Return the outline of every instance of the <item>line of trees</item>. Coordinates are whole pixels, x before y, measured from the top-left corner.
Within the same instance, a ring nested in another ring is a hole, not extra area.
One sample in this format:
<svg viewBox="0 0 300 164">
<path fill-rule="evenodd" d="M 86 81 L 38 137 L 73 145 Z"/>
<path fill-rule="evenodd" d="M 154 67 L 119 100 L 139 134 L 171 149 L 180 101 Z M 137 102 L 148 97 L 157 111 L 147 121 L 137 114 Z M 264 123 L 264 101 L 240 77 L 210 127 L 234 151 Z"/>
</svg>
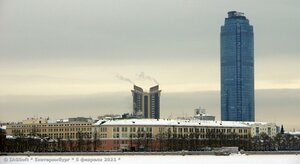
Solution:
<svg viewBox="0 0 300 164">
<path fill-rule="evenodd" d="M 76 136 L 78 137 L 74 140 L 72 140 L 69 138 L 64 140 L 59 138 L 55 139 L 51 139 L 48 137 L 41 138 L 40 136 L 32 136 L 34 135 L 27 136 L 21 135 L 15 136 L 11 138 L 6 138 L 4 133 L 1 133 L 0 140 L 0 152 L 24 152 L 28 151 L 35 152 L 80 152 L 95 151 L 100 144 L 101 144 L 100 139 L 99 141 L 96 134 L 93 139 L 85 139 L 87 138 L 86 134 L 81 132 L 77 132 Z"/>
<path fill-rule="evenodd" d="M 183 150 L 194 151 L 207 151 L 217 147 L 239 147 L 240 150 L 251 151 L 272 151 L 283 150 L 287 151 L 292 150 L 300 150 L 300 137 L 289 135 L 291 134 L 282 134 L 280 133 L 273 137 L 268 136 L 266 133 L 262 133 L 258 136 L 252 137 L 249 135 L 244 136 L 240 136 L 235 133 L 225 134 L 221 132 L 216 133 L 214 132 L 207 132 L 205 138 L 200 138 L 200 133 L 190 133 L 189 135 L 173 134 L 169 131 L 165 133 L 160 133 L 154 137 L 145 132 L 139 132 L 135 138 L 130 134 L 129 151 L 179 151 Z"/>
<path fill-rule="evenodd" d="M 137 136 L 130 135 L 129 151 L 179 151 L 183 150 L 194 151 L 205 151 L 210 150 L 217 147 L 239 147 L 240 150 L 251 151 L 272 151 L 283 150 L 287 151 L 292 150 L 300 150 L 300 138 L 289 134 L 282 134 L 280 133 L 273 137 L 269 137 L 266 133 L 262 133 L 258 136 L 252 137 L 249 135 L 244 136 L 240 136 L 235 133 L 225 134 L 221 132 L 210 132 L 206 133 L 206 138 L 200 138 L 200 133 L 190 133 L 189 135 L 173 134 L 169 131 L 167 132 L 161 132 L 156 136 L 152 137 L 151 133 L 143 132 L 138 132 Z"/>
<path fill-rule="evenodd" d="M 262 133 L 258 136 L 253 137 L 247 136 L 242 137 L 234 133 L 228 134 L 208 132 L 205 139 L 201 138 L 199 133 L 191 133 L 188 135 L 182 135 L 174 134 L 169 131 L 165 133 L 160 133 L 156 136 L 153 137 L 151 133 L 141 132 L 135 136 L 129 135 L 130 139 L 128 145 L 130 149 L 127 151 L 179 151 L 183 150 L 196 151 L 201 151 L 210 150 L 210 148 L 221 147 L 237 147 L 246 151 L 266 151 L 289 150 L 300 150 L 300 137 L 280 133 L 273 137 L 269 137 L 266 133 Z M 101 145 L 101 140 L 97 138 L 97 132 L 94 133 L 92 139 L 85 139 L 84 133 L 78 132 L 76 140 L 66 139 L 68 140 L 57 139 L 41 138 L 36 136 L 32 137 L 16 137 L 12 139 L 6 139 L 3 133 L 1 133 L 0 142 L 0 152 L 23 152 L 27 151 L 40 152 L 83 152 L 96 151 Z"/>
<path fill-rule="evenodd" d="M 213 134 L 208 134 L 208 138 L 204 139 L 199 139 L 199 135 L 194 133 L 187 136 L 178 136 L 170 134 L 162 134 L 157 137 L 157 139 L 159 142 L 159 151 L 178 151 L 182 150 L 197 151 L 201 151 L 210 150 L 211 148 L 222 147 L 239 147 L 240 150 L 251 151 L 266 151 L 289 150 L 300 150 L 300 137 L 289 135 L 291 134 L 280 134 L 280 133 L 273 137 L 269 137 L 266 133 L 261 133 L 260 135 L 253 137 L 248 136 L 246 137 L 241 137 L 235 133 L 232 133 L 228 135 L 225 135 L 221 133 L 217 135 Z"/>
</svg>

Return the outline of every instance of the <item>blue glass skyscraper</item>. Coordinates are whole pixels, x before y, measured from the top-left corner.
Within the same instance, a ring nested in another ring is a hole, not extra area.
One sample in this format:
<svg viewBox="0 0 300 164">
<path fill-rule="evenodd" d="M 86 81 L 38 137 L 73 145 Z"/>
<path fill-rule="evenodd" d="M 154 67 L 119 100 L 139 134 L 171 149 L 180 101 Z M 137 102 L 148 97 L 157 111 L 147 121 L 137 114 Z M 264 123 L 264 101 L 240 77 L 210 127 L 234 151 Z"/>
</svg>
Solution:
<svg viewBox="0 0 300 164">
<path fill-rule="evenodd" d="M 221 28 L 221 120 L 228 121 L 255 121 L 254 91 L 254 50 L 253 27 L 249 24 L 249 20 L 245 17 L 243 13 L 238 12 L 234 11 L 230 11 L 228 14 L 228 18 L 225 18 L 225 24 Z"/>
</svg>

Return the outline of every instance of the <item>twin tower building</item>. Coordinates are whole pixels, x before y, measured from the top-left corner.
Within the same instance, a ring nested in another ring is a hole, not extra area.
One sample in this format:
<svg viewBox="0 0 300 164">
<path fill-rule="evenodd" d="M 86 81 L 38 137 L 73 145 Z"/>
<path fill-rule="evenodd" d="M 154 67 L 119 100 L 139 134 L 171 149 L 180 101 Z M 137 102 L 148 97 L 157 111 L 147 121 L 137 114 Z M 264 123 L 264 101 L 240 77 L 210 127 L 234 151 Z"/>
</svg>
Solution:
<svg viewBox="0 0 300 164">
<path fill-rule="evenodd" d="M 225 18 L 225 24 L 221 28 L 221 35 L 220 33 L 221 40 L 220 44 L 221 52 L 220 54 L 221 58 L 221 121 L 255 121 L 254 92 L 254 45 L 253 26 L 249 25 L 249 20 L 245 17 L 243 13 L 235 11 L 230 11 L 227 18 Z M 132 91 L 133 99 L 133 115 L 142 118 L 151 118 L 160 119 L 160 95 L 161 91 L 158 85 L 151 88 L 149 92 L 144 92 L 142 88 L 135 85 Z"/>
<path fill-rule="evenodd" d="M 132 90 L 133 102 L 133 115 L 134 117 L 143 118 L 148 118 L 159 119 L 160 117 L 160 98 L 161 90 L 159 90 L 159 86 L 157 85 L 153 87 L 150 88 L 149 92 L 145 92 L 142 88 L 135 85 L 134 84 L 134 89 Z"/>
</svg>

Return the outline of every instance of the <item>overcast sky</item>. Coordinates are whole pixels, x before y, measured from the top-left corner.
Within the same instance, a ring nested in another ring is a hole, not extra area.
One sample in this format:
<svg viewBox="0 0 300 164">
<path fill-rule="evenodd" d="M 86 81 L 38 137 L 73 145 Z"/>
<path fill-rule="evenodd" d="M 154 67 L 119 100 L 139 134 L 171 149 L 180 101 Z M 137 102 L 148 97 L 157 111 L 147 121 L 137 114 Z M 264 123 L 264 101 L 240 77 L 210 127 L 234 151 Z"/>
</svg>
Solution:
<svg viewBox="0 0 300 164">
<path fill-rule="evenodd" d="M 0 0 L 0 121 L 18 120 L 38 114 L 42 116 L 67 117 L 71 114 L 55 110 L 56 114 L 51 111 L 57 107 L 55 103 L 45 103 L 50 101 L 55 102 L 58 98 L 60 107 L 72 108 L 74 95 L 77 102 L 76 115 L 80 115 L 82 111 L 88 108 L 89 97 L 100 98 L 109 97 L 111 101 L 100 101 L 96 103 L 99 107 L 90 108 L 91 116 L 107 113 L 112 111 L 125 112 L 131 109 L 131 95 L 132 84 L 117 77 L 128 78 L 136 84 L 146 89 L 155 84 L 152 80 L 139 77 L 143 72 L 144 77 L 149 76 L 158 81 L 162 90 L 162 111 L 164 117 L 192 112 L 182 112 L 174 109 L 173 102 L 183 93 L 187 95 L 183 100 L 186 105 L 185 110 L 191 110 L 198 105 L 211 107 L 214 114 L 219 118 L 220 56 L 220 27 L 223 23 L 228 11 L 235 10 L 243 12 L 254 27 L 255 51 L 255 87 L 262 92 L 276 89 L 273 93 L 278 93 L 276 100 L 281 100 L 285 103 L 286 120 L 293 118 L 292 122 L 296 122 L 294 114 L 300 110 L 299 106 L 300 94 L 295 94 L 300 88 L 300 31 L 300 0 L 266 0 L 262 1 L 244 0 L 229 1 L 225 0 L 212 1 L 188 0 L 86 0 L 26 0 Z M 256 96 L 256 114 L 268 115 L 266 111 L 277 108 L 279 104 L 273 104 L 271 100 L 264 102 L 265 96 Z M 199 103 L 192 98 L 206 91 L 215 91 L 211 99 L 206 102 L 199 96 Z M 286 121 L 282 120 L 289 127 L 295 126 Z M 263 115 L 255 115 L 262 121 Z M 287 95 L 280 97 L 281 90 Z M 82 114 L 88 116 L 88 112 Z M 300 123 L 297 124 L 300 131 Z"/>
</svg>

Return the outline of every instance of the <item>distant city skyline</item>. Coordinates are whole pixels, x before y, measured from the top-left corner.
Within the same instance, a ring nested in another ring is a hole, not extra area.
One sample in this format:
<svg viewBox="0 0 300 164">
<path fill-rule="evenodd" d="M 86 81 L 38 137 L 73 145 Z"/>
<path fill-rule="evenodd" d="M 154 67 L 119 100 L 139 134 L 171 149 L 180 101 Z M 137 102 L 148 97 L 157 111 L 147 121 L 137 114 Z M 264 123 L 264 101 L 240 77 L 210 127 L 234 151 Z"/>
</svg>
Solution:
<svg viewBox="0 0 300 164">
<path fill-rule="evenodd" d="M 104 113 L 132 112 L 132 99 L 130 91 L 133 84 L 117 79 L 118 75 L 131 79 L 136 85 L 147 88 L 156 84 L 154 82 L 138 76 L 142 73 L 157 80 L 163 92 L 161 96 L 161 108 L 162 118 L 187 113 L 200 105 L 220 119 L 220 88 L 219 27 L 224 21 L 224 13 L 232 10 L 243 11 L 255 26 L 255 87 L 258 93 L 255 99 L 256 103 L 256 116 L 258 121 L 272 121 L 300 129 L 297 116 L 299 115 L 300 97 L 298 93 L 300 86 L 300 53 L 300 16 L 299 11 L 300 1 L 292 0 L 284 2 L 280 0 L 266 0 L 263 4 L 259 1 L 247 0 L 242 3 L 238 0 L 229 1 L 223 0 L 216 2 L 208 0 L 201 1 L 191 0 L 166 0 L 160 1 L 144 0 L 113 1 L 81 0 L 76 1 L 70 0 L 60 1 L 44 0 L 43 2 L 34 0 L 20 1 L 0 0 L 0 121 L 19 120 L 36 115 L 64 118 L 71 114 L 78 116 L 92 116 Z M 274 98 L 276 102 L 269 99 Z"/>
</svg>

